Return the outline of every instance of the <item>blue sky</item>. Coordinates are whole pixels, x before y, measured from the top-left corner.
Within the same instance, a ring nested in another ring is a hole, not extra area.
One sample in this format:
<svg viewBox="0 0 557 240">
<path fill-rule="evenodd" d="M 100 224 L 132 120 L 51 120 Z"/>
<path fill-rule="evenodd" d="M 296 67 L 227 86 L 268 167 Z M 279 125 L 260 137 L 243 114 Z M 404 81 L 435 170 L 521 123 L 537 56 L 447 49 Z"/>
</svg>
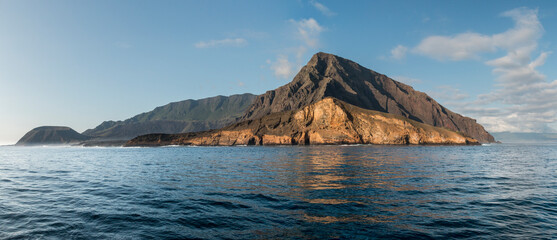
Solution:
<svg viewBox="0 0 557 240">
<path fill-rule="evenodd" d="M 551 131 L 557 127 L 557 51 L 557 2 L 552 1 L 233 1 L 34 1 L 0 0 L 0 143 L 15 143 L 26 131 L 41 125 L 67 125 L 80 132 L 94 127 L 105 120 L 122 120 L 173 101 L 249 92 L 259 94 L 286 84 L 314 53 L 321 51 L 335 54 L 355 61 L 364 66 L 411 85 L 418 90 L 426 92 L 453 111 L 475 118 L 490 131 Z"/>
</svg>

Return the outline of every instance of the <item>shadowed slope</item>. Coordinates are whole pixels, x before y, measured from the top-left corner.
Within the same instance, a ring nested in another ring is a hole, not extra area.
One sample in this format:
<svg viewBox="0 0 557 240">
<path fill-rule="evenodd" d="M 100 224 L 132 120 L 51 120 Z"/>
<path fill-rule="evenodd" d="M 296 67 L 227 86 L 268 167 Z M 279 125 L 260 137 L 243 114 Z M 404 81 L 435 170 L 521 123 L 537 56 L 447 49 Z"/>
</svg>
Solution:
<svg viewBox="0 0 557 240">
<path fill-rule="evenodd" d="M 129 141 L 126 146 L 194 145 L 219 145 L 223 146 L 236 145 L 287 145 L 328 144 L 478 144 L 476 140 L 452 131 L 417 122 L 403 117 L 371 110 L 367 110 L 348 104 L 333 98 L 325 98 L 325 99 L 297 110 L 270 114 L 258 119 L 248 120 L 217 130 L 201 132 L 178 134 L 151 134 L 138 137 Z"/>
<path fill-rule="evenodd" d="M 130 139 L 137 136 L 150 133 L 178 133 L 194 131 L 200 131 L 219 128 L 235 122 L 253 101 L 256 95 L 248 94 L 240 94 L 242 95 L 220 96 L 196 100 L 188 100 L 172 103 L 156 108 L 152 111 L 140 114 L 124 121 L 105 121 L 94 129 L 87 130 L 82 134 L 104 139 Z"/>
<path fill-rule="evenodd" d="M 475 120 L 450 111 L 438 103 L 426 94 L 415 90 L 407 85 L 391 79 L 386 76 L 368 69 L 352 61 L 330 54 L 320 52 L 314 55 L 295 77 L 292 82 L 257 97 L 241 119 L 255 119 L 272 113 L 299 109 L 310 104 L 315 103 L 327 97 L 333 97 L 361 108 L 390 113 L 435 126 L 443 127 L 466 134 L 482 142 L 494 142 L 494 138 L 479 124 Z"/>
<path fill-rule="evenodd" d="M 80 134 L 74 130 L 68 127 L 54 126 L 44 126 L 33 129 L 24 135 L 15 145 L 22 146 L 34 145 L 57 144 L 65 144 L 78 143 L 90 139 L 90 137 L 86 136 Z"/>
</svg>

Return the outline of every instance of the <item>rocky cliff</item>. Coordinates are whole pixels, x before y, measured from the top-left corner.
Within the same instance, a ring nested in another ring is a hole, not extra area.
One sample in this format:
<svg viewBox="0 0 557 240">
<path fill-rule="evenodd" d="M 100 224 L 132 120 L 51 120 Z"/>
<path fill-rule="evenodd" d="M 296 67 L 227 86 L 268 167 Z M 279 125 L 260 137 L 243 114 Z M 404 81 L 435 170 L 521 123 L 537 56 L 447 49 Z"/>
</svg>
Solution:
<svg viewBox="0 0 557 240">
<path fill-rule="evenodd" d="M 409 86 L 366 68 L 352 61 L 328 53 L 317 53 L 311 59 L 300 71 L 290 83 L 259 96 L 255 100 L 243 116 L 242 120 L 256 119 L 271 113 L 300 109 L 305 106 L 315 103 L 327 97 L 333 97 L 353 105 L 366 109 L 395 114 L 420 122 L 461 132 L 482 142 L 494 142 L 494 138 L 479 124 L 473 119 L 455 113 L 442 106 L 426 94 L 415 90 Z"/>
<path fill-rule="evenodd" d="M 392 114 L 363 109 L 330 97 L 296 110 L 270 114 L 256 119 L 248 120 L 217 130 L 179 134 L 151 134 L 138 137 L 129 141 L 125 146 L 195 145 L 227 146 L 234 145 L 297 145 L 320 144 L 479 144 L 476 140 L 450 130 L 425 124 Z"/>
<path fill-rule="evenodd" d="M 18 146 L 41 145 L 64 144 L 69 144 L 78 143 L 90 139 L 90 137 L 86 136 L 80 134 L 74 130 L 68 127 L 56 126 L 44 126 L 33 129 L 24 135 L 16 144 Z"/>
</svg>

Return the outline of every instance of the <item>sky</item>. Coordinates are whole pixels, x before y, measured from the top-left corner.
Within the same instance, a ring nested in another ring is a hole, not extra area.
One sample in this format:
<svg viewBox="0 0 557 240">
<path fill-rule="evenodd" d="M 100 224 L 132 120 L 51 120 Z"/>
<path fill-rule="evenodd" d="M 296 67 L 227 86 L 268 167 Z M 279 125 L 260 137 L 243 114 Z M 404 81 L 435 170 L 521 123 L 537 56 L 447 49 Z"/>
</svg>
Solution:
<svg viewBox="0 0 557 240">
<path fill-rule="evenodd" d="M 13 144 L 28 131 L 37 126 L 70 126 L 80 133 L 107 120 L 123 120 L 167 103 L 184 100 L 245 93 L 260 94 L 288 83 L 302 66 L 317 52 L 327 52 L 349 59 L 426 93 L 451 110 L 476 119 L 489 131 L 538 132 L 555 132 L 557 124 L 557 1 L 330 1 L 322 0 L 260 1 L 153 1 L 131 0 L 62 1 L 0 0 L 0 144 Z"/>
</svg>

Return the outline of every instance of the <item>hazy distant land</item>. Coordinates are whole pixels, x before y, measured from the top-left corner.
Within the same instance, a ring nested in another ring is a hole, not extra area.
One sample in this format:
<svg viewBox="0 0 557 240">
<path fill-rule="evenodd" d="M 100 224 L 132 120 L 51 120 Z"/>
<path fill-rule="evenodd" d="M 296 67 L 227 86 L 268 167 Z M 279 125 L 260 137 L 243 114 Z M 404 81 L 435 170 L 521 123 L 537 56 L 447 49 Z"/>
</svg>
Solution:
<svg viewBox="0 0 557 240">
<path fill-rule="evenodd" d="M 496 132 L 491 134 L 499 141 L 505 143 L 557 143 L 557 133 L 530 133 L 508 132 Z"/>
</svg>

